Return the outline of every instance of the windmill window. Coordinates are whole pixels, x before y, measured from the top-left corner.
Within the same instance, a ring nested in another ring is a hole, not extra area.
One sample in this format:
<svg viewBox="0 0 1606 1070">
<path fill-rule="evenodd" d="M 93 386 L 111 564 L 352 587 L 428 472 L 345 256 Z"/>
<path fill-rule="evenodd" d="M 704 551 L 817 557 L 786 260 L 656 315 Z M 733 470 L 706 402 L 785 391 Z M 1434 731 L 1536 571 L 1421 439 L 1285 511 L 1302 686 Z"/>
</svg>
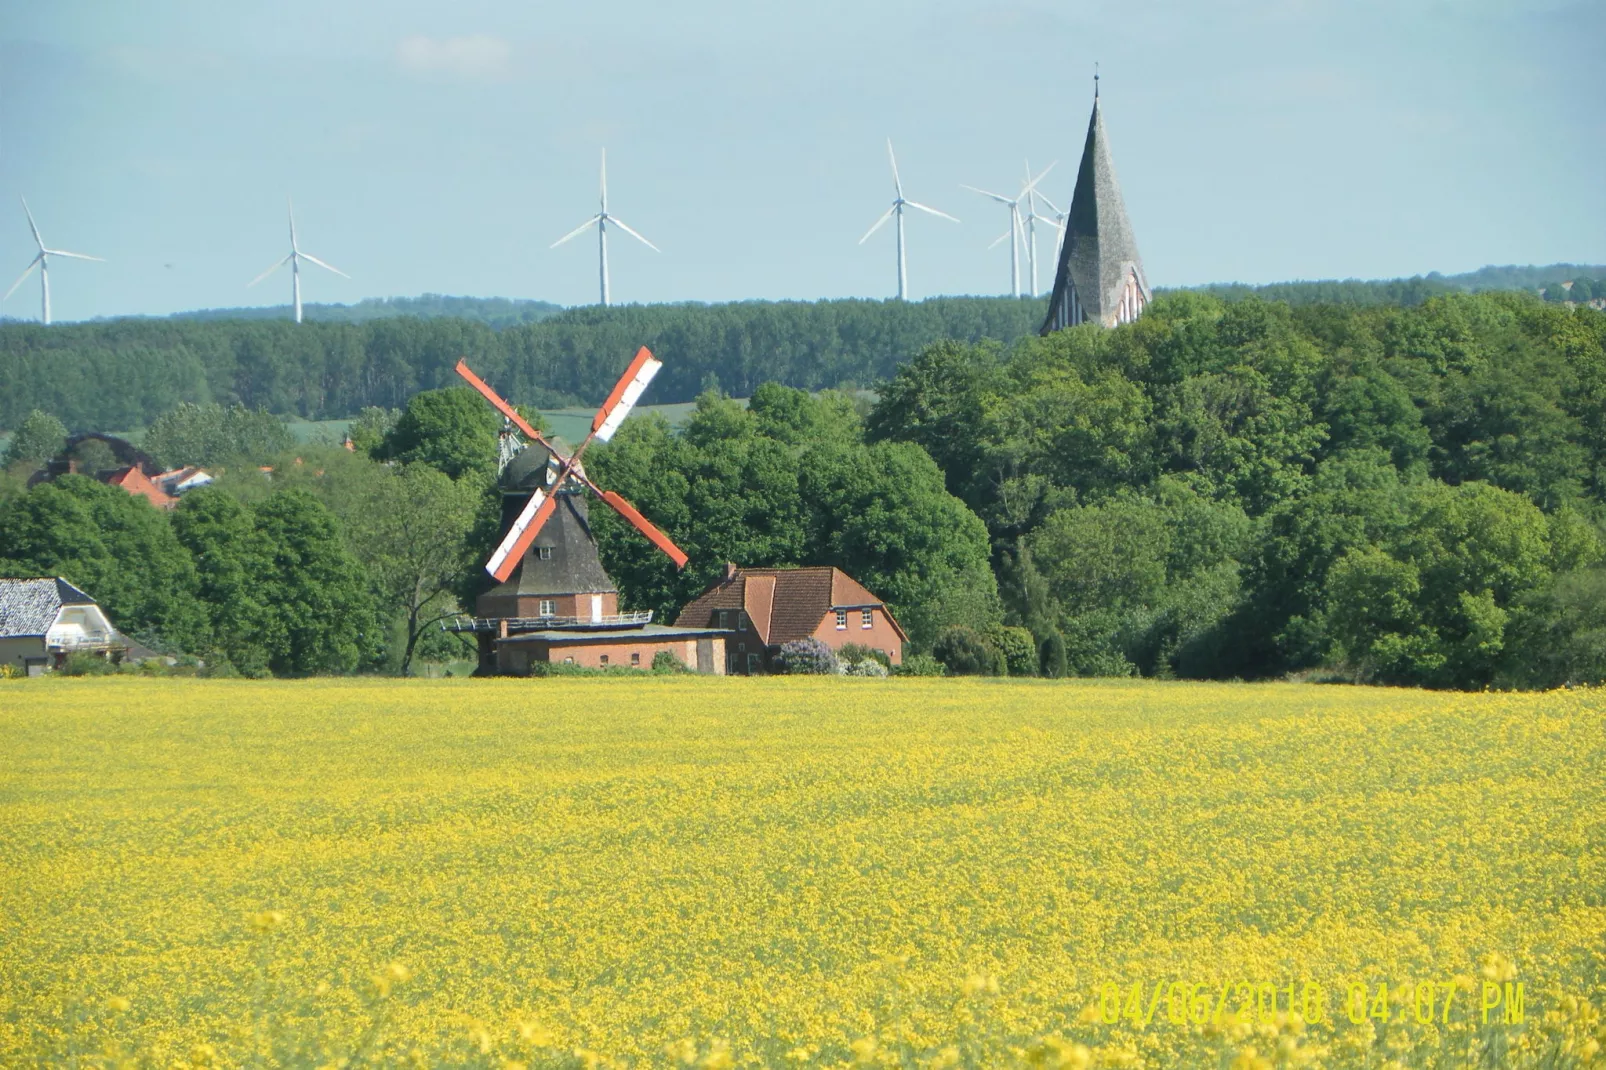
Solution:
<svg viewBox="0 0 1606 1070">
<path fill-rule="evenodd" d="M 845 630 L 847 627 L 847 620 L 848 614 L 846 609 L 838 609 L 835 611 L 836 621 L 836 628 L 839 630 Z"/>
<path fill-rule="evenodd" d="M 728 620 L 728 613 L 724 609 L 717 612 L 717 627 L 726 629 L 729 625 Z"/>
<path fill-rule="evenodd" d="M 541 599 L 539 602 L 539 615 L 543 617 L 552 616 L 556 615 L 556 599 Z"/>
<path fill-rule="evenodd" d="M 745 652 L 745 643 L 738 643 L 737 648 L 739 652 Z"/>
<path fill-rule="evenodd" d="M 864 608 L 861 612 L 861 627 L 867 629 L 873 627 L 873 609 L 869 608 Z"/>
<path fill-rule="evenodd" d="M 538 560 L 550 560 L 552 555 L 552 547 L 549 545 L 542 545 L 537 547 Z"/>
<path fill-rule="evenodd" d="M 641 654 L 638 652 L 632 652 L 630 658 L 630 662 L 632 666 L 639 666 L 641 658 Z"/>
<path fill-rule="evenodd" d="M 738 630 L 743 631 L 747 630 L 747 616 L 742 611 L 737 611 L 736 615 L 737 619 L 737 624 Z"/>
</svg>

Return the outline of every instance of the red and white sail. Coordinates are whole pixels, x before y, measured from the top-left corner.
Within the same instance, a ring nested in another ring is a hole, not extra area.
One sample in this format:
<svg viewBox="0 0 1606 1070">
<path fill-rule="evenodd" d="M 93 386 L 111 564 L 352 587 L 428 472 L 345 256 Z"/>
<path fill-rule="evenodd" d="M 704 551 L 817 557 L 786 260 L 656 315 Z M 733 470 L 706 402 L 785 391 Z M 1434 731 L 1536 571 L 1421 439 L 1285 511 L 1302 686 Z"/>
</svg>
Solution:
<svg viewBox="0 0 1606 1070">
<path fill-rule="evenodd" d="M 600 495 L 603 501 L 629 522 L 675 562 L 677 569 L 684 568 L 689 559 L 667 536 L 652 524 L 623 497 L 612 491 L 602 491 Z"/>
<path fill-rule="evenodd" d="M 485 566 L 487 572 L 500 582 L 505 582 L 517 566 L 539 531 L 555 510 L 556 499 L 547 495 L 545 491 L 536 489 Z"/>
<path fill-rule="evenodd" d="M 662 362 L 655 359 L 646 347 L 642 347 L 594 418 L 592 425 L 593 436 L 596 440 L 606 443 L 611 439 L 662 366 Z"/>
</svg>

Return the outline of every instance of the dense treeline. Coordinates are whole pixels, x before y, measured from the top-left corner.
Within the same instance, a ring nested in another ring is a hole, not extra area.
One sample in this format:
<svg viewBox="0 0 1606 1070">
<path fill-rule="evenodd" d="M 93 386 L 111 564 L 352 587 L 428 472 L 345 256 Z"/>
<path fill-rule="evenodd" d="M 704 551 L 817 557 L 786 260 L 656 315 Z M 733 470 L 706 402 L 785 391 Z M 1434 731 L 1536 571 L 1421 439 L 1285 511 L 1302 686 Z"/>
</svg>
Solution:
<svg viewBox="0 0 1606 1070">
<path fill-rule="evenodd" d="M 1606 267 L 1554 263 L 1547 266 L 1490 266 L 1468 273 L 1447 276 L 1436 272 L 1423 276 L 1386 280 L 1327 280 L 1295 281 L 1258 285 L 1236 284 L 1213 284 L 1193 289 L 1228 301 L 1252 297 L 1294 305 L 1331 304 L 1362 307 L 1417 306 L 1433 297 L 1459 293 L 1499 291 L 1543 292 L 1548 300 L 1562 300 L 1567 291 L 1562 284 L 1582 279 L 1588 284 L 1594 277 L 1606 275 Z"/>
<path fill-rule="evenodd" d="M 1005 605 L 1034 634 L 1062 636 L 1074 671 L 1260 677 L 1328 665 L 1364 679 L 1435 686 L 1550 685 L 1606 673 L 1606 551 L 1599 525 L 1606 510 L 1606 317 L 1594 310 L 1561 308 L 1516 294 L 1444 297 L 1412 309 L 1305 308 L 1179 293 L 1162 299 L 1135 325 L 1112 332 L 1081 328 L 1004 347 L 949 344 L 931 347 L 886 385 L 867 425 L 868 440 L 917 443 L 939 463 L 950 489 L 987 523 Z"/>
<path fill-rule="evenodd" d="M 334 304 L 304 304 L 303 317 L 309 321 L 339 323 L 362 323 L 377 319 L 398 317 L 437 318 L 455 318 L 499 329 L 541 321 L 561 312 L 564 307 L 550 302 L 522 299 L 461 297 L 426 293 L 416 298 L 369 298 L 350 305 Z M 243 307 L 199 310 L 177 314 L 173 319 L 210 320 L 240 320 L 291 319 L 291 306 Z"/>
<path fill-rule="evenodd" d="M 732 561 L 747 565 L 838 564 L 883 596 L 908 628 L 915 648 L 960 671 L 1257 678 L 1317 670 L 1349 679 L 1439 687 L 1544 686 L 1606 679 L 1606 315 L 1521 294 L 1448 295 L 1414 307 L 1303 306 L 1177 292 L 1158 299 L 1139 322 L 1110 332 L 1090 325 L 1041 338 L 931 341 L 880 385 L 873 407 L 852 393 L 755 382 L 746 408 L 708 388 L 684 427 L 640 415 L 586 459 L 593 477 L 630 498 L 691 555 L 683 573 L 603 508 L 592 511 L 602 555 L 627 604 L 670 615 Z M 265 457 L 284 445 L 252 409 L 177 405 L 155 425 L 166 462 L 219 458 L 226 472 L 218 487 L 186 496 L 172 515 L 79 476 L 23 492 L 20 479 L 66 429 L 46 413 L 31 415 L 6 456 L 13 469 L 0 484 L 0 573 L 65 575 L 99 595 L 121 624 L 153 641 L 210 653 L 246 671 L 301 672 L 396 668 L 454 651 L 431 622 L 473 602 L 498 515 L 495 467 L 498 418 L 471 390 L 453 386 L 414 393 L 401 408 L 368 408 L 352 431 L 359 451 L 311 447 Z M 626 329 L 598 310 L 602 330 Z"/>
<path fill-rule="evenodd" d="M 386 318 L 359 324 L 134 320 L 44 327 L 12 323 L 0 326 L 0 428 L 12 430 L 35 408 L 52 413 L 74 431 L 141 428 L 182 402 L 232 404 L 310 419 L 346 418 L 369 406 L 398 409 L 417 392 L 458 382 L 452 368 L 461 356 L 505 392 L 539 408 L 602 400 L 635 348 L 648 344 L 667 364 L 653 389 L 658 402 L 688 401 L 711 385 L 733 396 L 746 396 L 764 381 L 811 389 L 880 381 L 925 345 L 939 339 L 1017 338 L 1038 328 L 1044 303 L 1006 298 L 945 298 L 917 303 L 850 301 L 577 308 L 535 324 L 502 330 L 457 319 Z"/>
</svg>

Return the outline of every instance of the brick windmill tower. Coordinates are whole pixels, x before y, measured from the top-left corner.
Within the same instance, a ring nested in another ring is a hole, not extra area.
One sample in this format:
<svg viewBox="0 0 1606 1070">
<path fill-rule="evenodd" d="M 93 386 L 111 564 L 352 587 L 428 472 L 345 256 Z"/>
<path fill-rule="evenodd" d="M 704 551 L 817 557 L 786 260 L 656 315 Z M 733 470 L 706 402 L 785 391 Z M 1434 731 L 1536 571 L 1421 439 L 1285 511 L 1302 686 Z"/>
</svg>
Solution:
<svg viewBox="0 0 1606 1070">
<path fill-rule="evenodd" d="M 529 674 L 540 661 L 588 665 L 649 667 L 654 655 L 667 649 L 683 662 L 711 672 L 723 670 L 722 634 L 713 629 L 669 628 L 652 624 L 652 611 L 620 612 L 618 590 L 601 564 L 585 495 L 595 495 L 674 561 L 677 568 L 685 567 L 687 555 L 620 495 L 599 488 L 586 474 L 581 459 L 591 443 L 609 441 L 662 365 L 643 347 L 596 415 L 584 441 L 570 454 L 540 433 L 460 360 L 455 370 L 506 417 L 501 450 L 501 540 L 484 568 L 499 584 L 477 598 L 474 618 L 456 621 L 450 630 L 476 634 L 480 674 Z"/>
</svg>

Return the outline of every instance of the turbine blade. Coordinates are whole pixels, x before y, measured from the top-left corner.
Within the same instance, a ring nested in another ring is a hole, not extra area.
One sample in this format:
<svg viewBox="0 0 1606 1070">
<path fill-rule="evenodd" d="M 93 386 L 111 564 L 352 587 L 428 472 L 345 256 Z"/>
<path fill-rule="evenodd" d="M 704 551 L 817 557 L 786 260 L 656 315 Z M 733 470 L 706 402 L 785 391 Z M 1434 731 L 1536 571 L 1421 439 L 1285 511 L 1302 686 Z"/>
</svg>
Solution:
<svg viewBox="0 0 1606 1070">
<path fill-rule="evenodd" d="M 1034 190 L 1033 195 L 1040 199 L 1057 215 L 1063 216 L 1064 214 L 1056 204 L 1045 195 L 1040 192 Z"/>
<path fill-rule="evenodd" d="M 859 241 L 861 245 L 887 222 L 895 214 L 897 207 L 896 203 L 884 213 L 866 233 Z"/>
<path fill-rule="evenodd" d="M 578 236 L 599 222 L 604 217 L 599 214 L 592 217 L 584 223 L 556 241 L 548 248 L 555 248 Z"/>
<path fill-rule="evenodd" d="M 555 510 L 557 499 L 546 494 L 543 490 L 537 489 L 532 493 L 530 498 L 502 541 L 486 564 L 486 571 L 500 582 L 504 582 L 515 568 L 539 531 Z"/>
<path fill-rule="evenodd" d="M 98 262 L 106 262 L 103 258 L 61 250 L 42 250 L 43 255 L 56 256 Z"/>
<path fill-rule="evenodd" d="M 965 184 L 961 184 L 961 188 L 967 190 L 986 196 L 1000 203 L 1006 204 L 1014 204 L 1015 200 L 993 192 Z"/>
<path fill-rule="evenodd" d="M 961 222 L 958 218 L 920 203 L 906 200 L 904 203 L 910 206 L 934 215 L 957 223 Z"/>
<path fill-rule="evenodd" d="M 254 279 L 248 284 L 248 288 L 252 287 L 267 278 L 285 264 L 291 261 L 297 254 L 292 252 L 277 262 Z"/>
<path fill-rule="evenodd" d="M 994 248 L 1006 240 L 1010 237 L 1010 231 L 1006 230 L 1005 232 L 987 246 L 988 250 Z"/>
<path fill-rule="evenodd" d="M 293 203 L 290 197 L 287 195 L 287 208 L 289 224 L 289 232 L 293 252 L 298 249 L 295 231 L 293 211 Z"/>
<path fill-rule="evenodd" d="M 329 264 L 309 254 L 302 252 L 298 254 L 302 259 L 321 267 L 345 278 L 350 279 L 350 276 Z"/>
<path fill-rule="evenodd" d="M 1041 182 L 1057 165 L 1058 161 L 1054 161 L 1033 178 L 1031 174 L 1029 163 L 1027 169 L 1027 181 L 1026 188 L 1028 191 L 1033 190 L 1037 183 Z"/>
<path fill-rule="evenodd" d="M 22 202 L 35 242 L 41 252 L 45 249 L 34 219 L 24 197 L 18 197 Z"/>
<path fill-rule="evenodd" d="M 647 387 L 663 365 L 653 357 L 649 349 L 641 347 L 633 360 L 593 419 L 592 430 L 594 439 L 606 443 L 611 439 Z"/>
<path fill-rule="evenodd" d="M 611 491 L 605 491 L 600 494 L 602 500 L 629 522 L 675 562 L 677 569 L 683 569 L 689 558 L 668 537 L 652 524 L 623 497 Z"/>
<path fill-rule="evenodd" d="M 640 241 L 655 251 L 662 252 L 656 246 L 643 236 L 631 228 L 618 218 L 610 215 L 606 217 L 608 222 L 618 227 L 626 233 Z"/>
<path fill-rule="evenodd" d="M 24 271 L 6 292 L 0 300 L 8 299 L 34 271 L 45 256 L 42 252 L 37 254 Z"/>
<path fill-rule="evenodd" d="M 889 158 L 894 177 L 897 196 L 901 199 L 903 195 L 902 191 L 901 182 L 892 145 L 889 137 L 887 143 Z"/>
</svg>

